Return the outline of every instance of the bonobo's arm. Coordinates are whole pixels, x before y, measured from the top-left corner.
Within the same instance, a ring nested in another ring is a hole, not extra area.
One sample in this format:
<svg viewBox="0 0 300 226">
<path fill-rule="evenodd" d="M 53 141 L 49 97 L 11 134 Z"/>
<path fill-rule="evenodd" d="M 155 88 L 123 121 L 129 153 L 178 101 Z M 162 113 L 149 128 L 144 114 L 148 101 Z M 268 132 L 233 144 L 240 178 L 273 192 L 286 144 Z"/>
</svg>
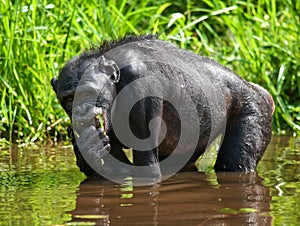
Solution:
<svg viewBox="0 0 300 226">
<path fill-rule="evenodd" d="M 158 140 L 161 127 L 160 123 L 152 119 L 162 118 L 163 103 L 162 99 L 147 95 L 149 97 L 142 98 L 144 92 L 148 94 L 149 84 L 151 84 L 151 89 L 156 90 L 157 87 L 153 87 L 153 83 L 151 79 L 147 84 L 142 84 L 140 82 L 128 89 L 128 84 L 131 84 L 135 81 L 140 81 L 139 78 L 148 73 L 147 68 L 143 66 L 139 66 L 135 65 L 135 67 L 129 66 L 121 70 L 122 75 L 120 81 L 117 85 L 117 92 L 120 94 L 120 91 L 124 88 L 130 91 L 125 95 L 118 95 L 127 97 L 121 101 L 118 101 L 118 109 L 128 109 L 128 103 L 134 102 L 134 104 L 130 111 L 129 118 L 129 123 L 130 131 L 126 131 L 125 135 L 128 133 L 135 138 L 134 142 L 130 137 L 124 140 L 130 142 L 125 145 L 133 148 L 133 164 L 136 166 L 148 166 L 146 167 L 137 167 L 138 170 L 133 172 L 135 179 L 143 176 L 145 180 L 149 180 L 157 182 L 161 180 L 161 174 L 158 157 Z M 142 145 L 146 150 L 139 150 L 134 147 L 136 142 L 144 142 L 148 141 Z M 118 117 L 122 117 L 123 119 L 118 118 L 118 122 L 128 123 L 128 119 L 123 113 Z M 125 100 L 130 97 L 132 99 Z M 119 140 L 121 137 L 117 136 Z M 150 149 L 146 146 L 152 147 Z M 121 134 L 121 136 L 125 133 Z"/>
<path fill-rule="evenodd" d="M 135 166 L 150 166 L 150 172 L 149 168 L 142 174 L 149 177 L 148 178 L 155 180 L 161 180 L 161 173 L 159 165 L 158 154 L 158 138 L 160 130 L 160 125 L 155 126 L 150 132 L 149 128 L 149 124 L 152 118 L 161 117 L 162 111 L 162 101 L 157 98 L 153 97 L 148 97 L 138 102 L 133 108 L 129 118 L 130 123 L 133 134 L 137 137 L 141 139 L 145 139 L 150 137 L 150 144 L 152 144 L 154 148 L 151 150 L 133 150 L 133 162 Z M 143 168 L 139 169 L 143 171 Z M 141 174 L 141 172 L 138 173 Z"/>
<path fill-rule="evenodd" d="M 76 163 L 82 173 L 83 172 L 86 176 L 91 177 L 102 177 L 96 172 L 95 172 L 93 168 L 87 163 L 82 155 L 76 142 L 76 141 L 73 130 L 71 127 L 69 127 L 67 128 L 68 136 L 71 140 L 74 150 L 74 151 L 76 158 Z"/>
</svg>

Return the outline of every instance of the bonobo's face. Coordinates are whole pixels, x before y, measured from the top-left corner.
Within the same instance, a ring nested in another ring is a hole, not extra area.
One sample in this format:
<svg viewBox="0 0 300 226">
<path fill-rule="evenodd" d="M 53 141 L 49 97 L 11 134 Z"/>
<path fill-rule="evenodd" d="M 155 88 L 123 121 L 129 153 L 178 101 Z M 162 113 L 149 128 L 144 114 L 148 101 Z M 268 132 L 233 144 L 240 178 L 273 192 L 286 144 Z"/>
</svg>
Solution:
<svg viewBox="0 0 300 226">
<path fill-rule="evenodd" d="M 75 57 L 66 64 L 61 71 L 57 79 L 53 77 L 51 83 L 60 103 L 72 121 L 74 123 L 78 122 L 82 124 L 86 123 L 100 127 L 99 116 L 103 121 L 103 128 L 106 132 L 110 127 L 109 119 L 110 111 L 114 98 L 116 94 L 114 82 L 118 79 L 117 66 L 111 61 L 107 60 L 102 56 L 97 58 L 93 56 L 88 57 L 86 56 L 81 56 L 79 57 Z"/>
</svg>

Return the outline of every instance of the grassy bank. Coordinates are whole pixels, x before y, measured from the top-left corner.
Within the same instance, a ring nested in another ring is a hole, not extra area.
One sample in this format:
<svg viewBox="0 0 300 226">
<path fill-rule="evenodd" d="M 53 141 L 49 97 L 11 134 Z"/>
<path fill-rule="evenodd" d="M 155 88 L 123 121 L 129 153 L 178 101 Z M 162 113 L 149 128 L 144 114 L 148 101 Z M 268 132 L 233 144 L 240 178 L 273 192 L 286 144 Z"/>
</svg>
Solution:
<svg viewBox="0 0 300 226">
<path fill-rule="evenodd" d="M 254 1 L 202 1 L 190 0 L 173 3 L 166 0 L 150 1 L 117 1 L 113 0 L 69 1 L 48 1 L 44 0 L 20 1 L 2 0 L 0 6 L 0 137 L 2 144 L 9 142 L 32 142 L 48 138 L 55 139 L 64 138 L 66 132 L 64 127 L 68 123 L 68 119 L 58 104 L 50 84 L 50 79 L 56 76 L 66 60 L 77 54 L 94 43 L 99 43 L 106 39 L 112 39 L 129 34 L 159 33 L 162 39 L 167 39 L 181 47 L 212 58 L 229 67 L 244 78 L 262 85 L 271 92 L 276 103 L 273 127 L 274 132 L 291 131 L 300 132 L 300 43 L 299 38 L 300 30 L 300 1 L 281 1 L 270 0 Z"/>
</svg>

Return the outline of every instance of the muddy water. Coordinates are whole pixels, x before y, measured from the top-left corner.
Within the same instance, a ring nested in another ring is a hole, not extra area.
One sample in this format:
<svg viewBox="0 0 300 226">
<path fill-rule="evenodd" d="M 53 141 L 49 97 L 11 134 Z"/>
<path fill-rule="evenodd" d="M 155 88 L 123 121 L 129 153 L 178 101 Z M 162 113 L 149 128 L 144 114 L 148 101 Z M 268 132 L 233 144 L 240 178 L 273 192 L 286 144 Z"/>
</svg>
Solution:
<svg viewBox="0 0 300 226">
<path fill-rule="evenodd" d="M 0 150 L 0 225 L 297 225 L 300 219 L 300 140 L 295 138 L 281 137 L 274 137 L 263 159 L 259 165 L 257 173 L 220 173 L 216 174 L 210 170 L 203 172 L 184 172 L 176 175 L 158 185 L 150 187 L 133 187 L 130 183 L 119 185 L 106 181 L 86 180 L 85 176 L 79 172 L 75 164 L 72 149 L 60 147 L 36 147 L 7 150 Z"/>
</svg>

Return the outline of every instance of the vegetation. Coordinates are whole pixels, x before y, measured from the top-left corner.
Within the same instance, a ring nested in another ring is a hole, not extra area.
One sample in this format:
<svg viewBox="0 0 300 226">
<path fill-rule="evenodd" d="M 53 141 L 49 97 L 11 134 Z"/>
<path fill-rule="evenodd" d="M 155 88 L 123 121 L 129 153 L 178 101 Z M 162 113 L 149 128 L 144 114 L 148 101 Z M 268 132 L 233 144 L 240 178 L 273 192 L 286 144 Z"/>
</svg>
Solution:
<svg viewBox="0 0 300 226">
<path fill-rule="evenodd" d="M 212 58 L 233 69 L 236 73 L 249 80 L 264 86 L 273 95 L 276 105 L 273 127 L 274 132 L 291 131 L 300 132 L 300 43 L 299 39 L 300 29 L 300 1 L 287 0 L 281 1 L 270 0 L 244 1 L 226 0 L 210 0 L 198 1 L 194 0 L 176 1 L 159 0 L 155 1 L 119 0 L 67 0 L 56 1 L 36 0 L 14 0 L 1 0 L 0 9 L 0 136 L 2 144 L 10 142 L 32 142 L 49 138 L 56 140 L 65 136 L 65 126 L 69 120 L 59 105 L 50 84 L 50 79 L 56 76 L 66 60 L 79 53 L 93 44 L 98 44 L 105 40 L 114 39 L 127 34 L 133 34 L 158 33 L 162 39 L 170 40 L 181 47 Z"/>
</svg>

